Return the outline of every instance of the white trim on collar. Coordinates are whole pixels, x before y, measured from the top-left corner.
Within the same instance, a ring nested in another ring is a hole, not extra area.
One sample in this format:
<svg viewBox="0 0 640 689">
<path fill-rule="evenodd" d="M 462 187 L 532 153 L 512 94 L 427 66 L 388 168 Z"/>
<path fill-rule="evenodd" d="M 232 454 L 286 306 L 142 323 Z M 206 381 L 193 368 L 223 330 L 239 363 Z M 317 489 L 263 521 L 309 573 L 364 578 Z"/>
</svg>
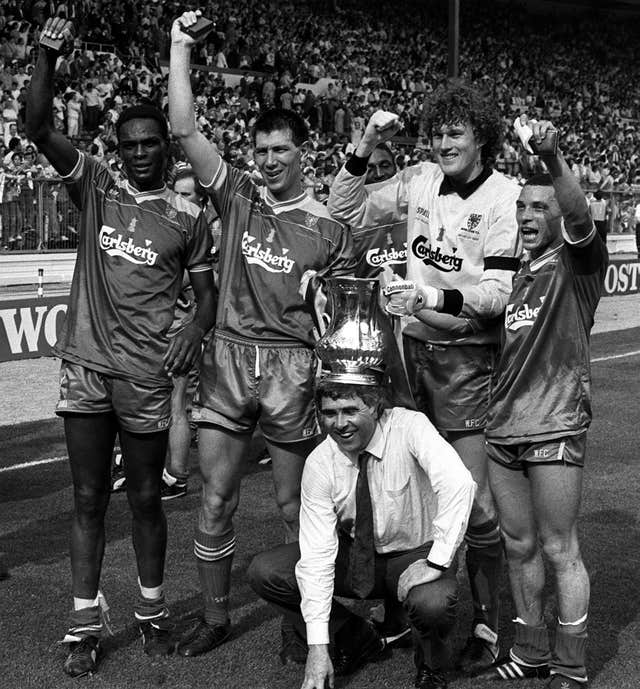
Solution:
<svg viewBox="0 0 640 689">
<path fill-rule="evenodd" d="M 530 262 L 530 268 L 531 272 L 535 272 L 552 260 L 559 254 L 563 246 L 563 243 L 558 246 L 554 248 L 550 249 L 542 255 L 536 259 Z"/>
</svg>

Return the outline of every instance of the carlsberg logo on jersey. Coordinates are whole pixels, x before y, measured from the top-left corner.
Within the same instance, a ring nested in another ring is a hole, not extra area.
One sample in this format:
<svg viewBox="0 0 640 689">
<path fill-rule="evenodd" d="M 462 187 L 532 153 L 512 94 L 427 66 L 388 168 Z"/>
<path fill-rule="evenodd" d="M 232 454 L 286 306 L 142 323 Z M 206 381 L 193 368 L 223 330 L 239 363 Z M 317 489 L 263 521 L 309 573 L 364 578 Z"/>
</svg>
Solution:
<svg viewBox="0 0 640 689">
<path fill-rule="evenodd" d="M 397 249 L 394 247 L 382 249 L 380 247 L 368 250 L 366 256 L 366 260 L 367 264 L 373 267 L 382 267 L 388 265 L 406 264 L 407 256 L 406 243 L 403 249 Z"/>
<path fill-rule="evenodd" d="M 444 253 L 438 245 L 434 250 L 428 239 L 420 234 L 414 241 L 412 245 L 412 251 L 415 256 L 423 261 L 424 265 L 430 265 L 443 272 L 459 272 L 462 267 L 463 259 L 455 255 L 456 250 L 454 247 L 451 254 Z"/>
<path fill-rule="evenodd" d="M 138 246 L 134 241 L 134 237 L 130 236 L 125 240 L 122 234 L 115 235 L 117 229 L 103 225 L 100 231 L 99 240 L 100 247 L 110 256 L 118 256 L 132 263 L 140 265 L 146 264 L 150 266 L 154 265 L 159 254 L 151 249 L 152 240 L 144 240 L 145 246 Z"/>
<path fill-rule="evenodd" d="M 248 263 L 258 265 L 270 272 L 275 273 L 283 273 L 290 274 L 296 261 L 287 257 L 289 249 L 282 248 L 282 255 L 274 254 L 269 246 L 263 248 L 261 242 L 255 243 L 257 239 L 245 231 L 242 238 L 242 252 Z"/>
<path fill-rule="evenodd" d="M 526 326 L 532 326 L 543 304 L 545 298 L 540 296 L 540 305 L 532 309 L 527 303 L 517 306 L 514 304 L 508 304 L 505 313 L 505 325 L 508 330 L 514 331 Z"/>
</svg>

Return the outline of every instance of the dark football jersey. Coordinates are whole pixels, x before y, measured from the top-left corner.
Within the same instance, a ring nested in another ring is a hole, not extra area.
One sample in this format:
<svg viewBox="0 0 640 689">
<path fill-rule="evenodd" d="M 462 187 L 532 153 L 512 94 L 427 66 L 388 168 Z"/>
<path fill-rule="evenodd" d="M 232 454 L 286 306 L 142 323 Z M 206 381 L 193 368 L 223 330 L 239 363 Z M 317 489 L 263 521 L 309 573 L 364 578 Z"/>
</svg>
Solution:
<svg viewBox="0 0 640 689">
<path fill-rule="evenodd" d="M 162 360 L 168 345 L 167 332 L 172 322 L 177 298 L 180 292 L 184 269 L 195 272 L 211 270 L 211 236 L 201 209 L 167 188 L 143 192 L 135 190 L 126 180 L 114 180 L 107 168 L 81 153 L 77 165 L 65 180 L 72 188 L 71 192 L 80 209 L 80 238 L 67 315 L 54 352 L 59 357 L 114 376 L 152 383 L 168 383 Z"/>
<path fill-rule="evenodd" d="M 256 185 L 249 175 L 223 163 L 208 188 L 222 220 L 219 269 L 219 296 L 216 329 L 245 339 L 278 342 L 301 342 L 309 346 L 314 345 L 312 310 L 299 294 L 301 278 L 306 271 L 313 270 L 322 275 L 345 275 L 353 272 L 351 240 L 343 225 L 332 219 L 323 205 L 303 193 L 290 201 L 276 202 L 264 187 Z"/>
<path fill-rule="evenodd" d="M 515 277 L 513 289 L 505 314 L 504 344 L 495 377 L 485 435 L 494 443 L 516 443 L 542 440 L 580 433 L 589 426 L 591 419 L 590 386 L 589 337 L 601 291 L 608 259 L 605 246 L 594 230 L 588 238 L 579 244 L 571 244 L 566 240 L 531 262 L 524 262 Z"/>
<path fill-rule="evenodd" d="M 405 214 L 398 219 L 362 227 L 357 226 L 351 228 L 354 246 L 354 252 L 357 262 L 354 273 L 356 277 L 368 278 L 379 277 L 382 287 L 397 276 L 404 279 L 406 275 L 407 263 L 407 218 Z M 370 192 L 377 188 L 379 184 L 371 184 L 366 187 Z"/>
</svg>

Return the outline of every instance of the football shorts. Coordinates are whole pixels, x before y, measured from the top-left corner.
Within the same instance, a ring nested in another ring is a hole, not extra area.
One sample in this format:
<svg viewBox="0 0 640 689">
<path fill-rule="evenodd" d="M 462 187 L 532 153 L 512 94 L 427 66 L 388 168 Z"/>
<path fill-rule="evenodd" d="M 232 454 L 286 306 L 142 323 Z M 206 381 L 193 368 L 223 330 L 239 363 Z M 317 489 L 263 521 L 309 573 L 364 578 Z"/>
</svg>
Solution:
<svg viewBox="0 0 640 689">
<path fill-rule="evenodd" d="M 521 470 L 525 468 L 527 464 L 556 463 L 572 464 L 580 467 L 584 466 L 586 447 L 586 432 L 579 433 L 581 434 L 537 442 L 513 444 L 500 444 L 487 440 L 486 445 L 489 458 L 510 469 Z"/>
<path fill-rule="evenodd" d="M 306 440 L 319 434 L 314 405 L 314 385 L 317 363 L 313 350 L 304 345 L 296 343 L 269 344 L 247 341 L 217 332 L 206 347 L 200 363 L 200 379 L 192 416 L 193 421 L 201 425 L 215 425 L 240 433 L 252 433 L 258 421 L 265 437 L 272 441 L 288 443 Z"/>
<path fill-rule="evenodd" d="M 486 417 L 491 388 L 491 379 L 497 357 L 497 346 L 492 344 L 474 345 L 441 345 L 423 342 L 412 337 L 404 336 L 404 346 L 406 370 L 418 410 L 423 411 L 441 432 L 481 431 L 486 426 Z"/>
<path fill-rule="evenodd" d="M 63 361 L 60 370 L 60 396 L 55 410 L 56 414 L 63 416 L 68 413 L 95 414 L 113 412 L 124 429 L 136 433 L 150 433 L 168 429 L 171 421 L 171 382 L 166 386 L 146 386 L 136 381 L 111 376 L 68 361 Z"/>
</svg>

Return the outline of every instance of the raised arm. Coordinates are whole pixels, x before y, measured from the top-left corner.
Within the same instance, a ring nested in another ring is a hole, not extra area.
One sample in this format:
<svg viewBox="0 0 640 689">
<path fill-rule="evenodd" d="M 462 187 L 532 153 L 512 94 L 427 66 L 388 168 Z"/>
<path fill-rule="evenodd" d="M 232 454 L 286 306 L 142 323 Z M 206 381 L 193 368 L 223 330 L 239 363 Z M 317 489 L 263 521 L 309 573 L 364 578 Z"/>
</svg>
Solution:
<svg viewBox="0 0 640 689">
<path fill-rule="evenodd" d="M 52 111 L 54 71 L 59 51 L 40 45 L 38 57 L 27 94 L 26 107 L 26 135 L 47 158 L 59 174 L 64 177 L 71 173 L 78 161 L 79 153 L 70 141 L 60 132 L 53 127 Z M 72 36 L 72 24 L 64 18 L 48 18 L 41 33 L 41 38 L 70 40 Z"/>
<path fill-rule="evenodd" d="M 193 97 L 189 75 L 191 50 L 196 41 L 181 29 L 193 25 L 199 17 L 194 11 L 184 13 L 173 22 L 171 33 L 171 46 L 168 90 L 169 102 L 169 114 L 172 133 L 179 141 L 199 180 L 206 186 L 210 185 L 219 170 L 222 160 L 214 144 L 208 140 L 196 126 Z"/>
<path fill-rule="evenodd" d="M 399 130 L 399 120 L 397 115 L 381 110 L 374 113 L 367 124 L 364 135 L 353 156 L 339 172 L 331 187 L 328 202 L 328 209 L 332 217 L 354 228 L 375 226 L 406 217 L 406 201 L 403 196 L 404 184 L 398 175 L 387 181 L 365 187 L 365 180 L 368 160 L 376 145 L 389 139 Z"/>
<path fill-rule="evenodd" d="M 564 220 L 564 229 L 571 243 L 579 243 L 590 235 L 595 230 L 585 195 L 577 179 L 568 166 L 559 148 L 557 146 L 555 151 L 547 154 L 541 150 L 539 154 L 552 178 L 556 198 Z M 532 138 L 539 146 L 554 128 L 551 122 L 547 121 L 529 122 L 533 133 Z"/>
</svg>

